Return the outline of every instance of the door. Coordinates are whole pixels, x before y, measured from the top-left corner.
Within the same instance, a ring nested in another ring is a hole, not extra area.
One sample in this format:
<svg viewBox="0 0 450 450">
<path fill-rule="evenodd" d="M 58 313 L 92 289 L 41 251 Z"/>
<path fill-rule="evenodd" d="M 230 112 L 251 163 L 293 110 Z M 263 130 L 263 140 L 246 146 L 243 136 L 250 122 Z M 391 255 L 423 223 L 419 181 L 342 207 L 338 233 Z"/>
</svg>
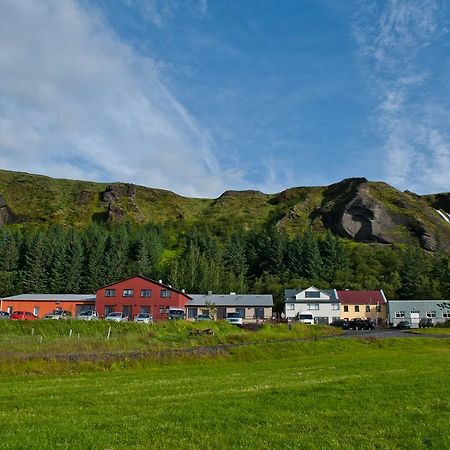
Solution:
<svg viewBox="0 0 450 450">
<path fill-rule="evenodd" d="M 131 320 L 132 316 L 132 306 L 130 305 L 124 305 L 122 311 L 127 317 L 128 315 L 128 319 Z"/>
<path fill-rule="evenodd" d="M 420 318 L 420 313 L 418 312 L 411 311 L 411 327 L 414 328 L 418 328 L 418 326 Z"/>
</svg>

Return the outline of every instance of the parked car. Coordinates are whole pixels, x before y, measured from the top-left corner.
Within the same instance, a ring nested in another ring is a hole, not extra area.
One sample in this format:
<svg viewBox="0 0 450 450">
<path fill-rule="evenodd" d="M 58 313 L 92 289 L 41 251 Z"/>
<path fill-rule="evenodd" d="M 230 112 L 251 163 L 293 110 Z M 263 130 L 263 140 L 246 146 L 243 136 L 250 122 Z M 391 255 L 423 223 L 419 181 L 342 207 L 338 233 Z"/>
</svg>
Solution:
<svg viewBox="0 0 450 450">
<path fill-rule="evenodd" d="M 348 329 L 359 330 L 373 330 L 375 327 L 375 322 L 369 319 L 353 319 L 348 322 Z"/>
<path fill-rule="evenodd" d="M 0 320 L 3 319 L 9 319 L 10 317 L 10 313 L 5 311 L 0 311 Z"/>
<path fill-rule="evenodd" d="M 314 325 L 314 318 L 312 314 L 308 313 L 298 313 L 296 317 L 296 319 L 301 323 Z"/>
<path fill-rule="evenodd" d="M 243 320 L 239 312 L 231 312 L 226 314 L 225 321 L 226 321 L 234 325 L 241 327 L 243 324 Z"/>
<path fill-rule="evenodd" d="M 98 313 L 94 310 L 84 310 L 86 311 L 82 311 L 78 314 L 77 319 L 82 320 L 91 321 L 100 319 Z"/>
<path fill-rule="evenodd" d="M 424 319 L 420 319 L 419 324 L 418 323 L 419 328 L 423 328 L 434 327 L 434 324 L 432 319 L 430 318 L 422 318 Z"/>
<path fill-rule="evenodd" d="M 410 323 L 407 321 L 400 321 L 395 327 L 395 328 L 400 329 L 410 329 L 411 327 Z"/>
<path fill-rule="evenodd" d="M 22 311 L 13 311 L 15 312 L 11 313 L 10 318 L 12 320 L 36 320 L 39 318 L 38 317 L 30 312 Z"/>
<path fill-rule="evenodd" d="M 196 319 L 196 321 L 209 321 L 213 320 L 211 316 L 208 314 L 199 314 Z"/>
<path fill-rule="evenodd" d="M 105 319 L 105 320 L 109 321 L 120 322 L 128 322 L 129 317 L 122 312 L 112 312 L 106 316 Z"/>
<path fill-rule="evenodd" d="M 167 315 L 168 315 L 168 320 L 181 320 L 185 318 L 185 313 L 184 309 L 180 308 L 169 308 Z"/>
<path fill-rule="evenodd" d="M 72 318 L 72 314 L 70 311 L 62 310 L 53 310 L 53 311 L 47 314 L 42 318 L 45 320 L 65 320 L 70 319 Z"/>
<path fill-rule="evenodd" d="M 349 324 L 347 320 L 337 319 L 339 320 L 335 320 L 330 323 L 330 326 L 341 328 L 344 330 L 348 330 L 349 328 Z"/>
<path fill-rule="evenodd" d="M 148 313 L 140 313 L 134 318 L 134 322 L 139 323 L 153 323 L 153 317 Z"/>
</svg>

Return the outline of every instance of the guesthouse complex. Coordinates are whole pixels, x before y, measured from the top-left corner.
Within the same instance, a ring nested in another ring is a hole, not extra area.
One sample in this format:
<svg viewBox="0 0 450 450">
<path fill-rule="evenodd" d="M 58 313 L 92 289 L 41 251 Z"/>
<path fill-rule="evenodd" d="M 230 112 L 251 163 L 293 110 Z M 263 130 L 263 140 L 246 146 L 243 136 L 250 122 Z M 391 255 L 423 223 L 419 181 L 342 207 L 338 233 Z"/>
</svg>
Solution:
<svg viewBox="0 0 450 450">
<path fill-rule="evenodd" d="M 42 317 L 54 310 L 65 310 L 76 316 L 85 310 L 95 310 L 101 318 L 113 313 L 121 313 L 130 318 L 143 314 L 149 314 L 155 322 L 170 319 L 170 311 L 174 310 L 181 311 L 186 320 L 196 320 L 199 315 L 207 315 L 216 320 L 224 319 L 229 313 L 237 314 L 243 323 L 262 322 L 275 317 L 290 320 L 298 320 L 302 317 L 308 317 L 308 323 L 327 325 L 339 320 L 369 319 L 379 326 L 396 325 L 400 322 L 408 321 L 412 327 L 418 327 L 421 320 L 429 320 L 434 324 L 450 320 L 450 300 L 409 300 L 387 299 L 383 290 L 349 290 L 321 289 L 314 287 L 288 289 L 284 291 L 284 309 L 275 313 L 272 294 L 242 294 L 232 292 L 228 294 L 201 293 L 189 294 L 170 285 L 141 276 L 134 276 L 101 287 L 93 294 L 76 295 L 68 294 L 22 294 L 0 299 L 0 310 L 11 313 L 15 311 L 27 311 L 38 317 Z"/>
</svg>

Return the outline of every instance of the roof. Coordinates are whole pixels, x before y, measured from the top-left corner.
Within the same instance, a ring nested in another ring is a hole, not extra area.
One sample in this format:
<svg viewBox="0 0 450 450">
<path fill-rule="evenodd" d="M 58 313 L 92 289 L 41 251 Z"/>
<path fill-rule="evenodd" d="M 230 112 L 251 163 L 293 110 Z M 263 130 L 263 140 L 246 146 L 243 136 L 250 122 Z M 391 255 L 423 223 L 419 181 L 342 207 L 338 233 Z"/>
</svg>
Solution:
<svg viewBox="0 0 450 450">
<path fill-rule="evenodd" d="M 342 304 L 386 304 L 386 299 L 383 290 L 338 290 L 338 296 Z"/>
<path fill-rule="evenodd" d="M 297 294 L 306 290 L 310 288 L 299 288 L 297 289 L 287 289 L 284 291 L 285 299 L 291 303 L 294 301 L 300 302 L 298 301 L 305 302 L 305 300 L 311 302 L 313 299 L 315 303 L 322 301 L 319 299 L 313 298 L 309 298 L 300 300 L 296 300 L 295 297 Z M 326 294 L 330 296 L 330 301 L 339 301 L 339 297 L 336 294 L 336 290 L 332 289 L 317 289 L 317 290 Z"/>
<path fill-rule="evenodd" d="M 7 300 L 16 301 L 90 301 L 95 302 L 96 299 L 94 294 L 22 294 L 3 298 L 3 301 Z"/>
<path fill-rule="evenodd" d="M 139 275 L 135 275 L 121 280 L 116 281 L 105 286 L 100 287 L 95 291 L 97 292 L 101 289 L 103 289 L 111 287 L 119 283 L 120 283 L 136 278 L 140 278 L 144 280 L 155 284 L 183 295 L 189 298 L 190 298 L 190 296 L 184 292 L 174 288 L 172 286 L 166 285 L 158 281 L 153 280 L 144 276 Z"/>
<path fill-rule="evenodd" d="M 209 304 L 213 304 L 218 307 L 273 307 L 273 296 L 268 294 L 255 295 L 249 294 L 189 294 L 191 300 L 187 302 L 186 307 L 205 306 Z"/>
</svg>

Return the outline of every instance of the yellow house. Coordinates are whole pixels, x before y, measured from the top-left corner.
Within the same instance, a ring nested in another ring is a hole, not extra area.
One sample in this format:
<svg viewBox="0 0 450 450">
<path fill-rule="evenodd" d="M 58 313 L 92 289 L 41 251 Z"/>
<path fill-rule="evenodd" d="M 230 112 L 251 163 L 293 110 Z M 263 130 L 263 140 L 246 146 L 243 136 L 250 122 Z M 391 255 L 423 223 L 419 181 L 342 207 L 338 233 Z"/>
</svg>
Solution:
<svg viewBox="0 0 450 450">
<path fill-rule="evenodd" d="M 383 290 L 343 290 L 341 291 L 337 291 L 340 304 L 340 319 L 349 320 L 360 318 L 371 319 L 377 323 L 387 321 L 387 301 L 385 296 Z"/>
</svg>

